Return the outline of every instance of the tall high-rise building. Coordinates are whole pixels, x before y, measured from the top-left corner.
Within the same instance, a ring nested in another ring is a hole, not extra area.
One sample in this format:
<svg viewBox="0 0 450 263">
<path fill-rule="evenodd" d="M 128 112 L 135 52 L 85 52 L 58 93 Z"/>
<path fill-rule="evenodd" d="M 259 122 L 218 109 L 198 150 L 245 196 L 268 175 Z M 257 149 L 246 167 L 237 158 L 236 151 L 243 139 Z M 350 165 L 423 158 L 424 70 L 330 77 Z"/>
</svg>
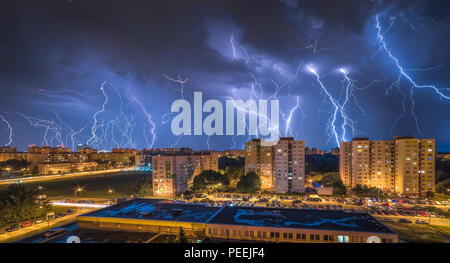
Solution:
<svg viewBox="0 0 450 263">
<path fill-rule="evenodd" d="M 253 139 L 249 142 L 246 142 L 245 147 L 245 173 L 254 172 L 260 177 L 261 181 L 261 189 L 264 190 L 271 191 L 273 186 L 273 179 L 272 175 L 273 167 L 273 147 L 268 145 L 262 145 L 261 139 Z"/>
<path fill-rule="evenodd" d="M 291 137 L 281 137 L 277 144 L 274 147 L 273 177 L 274 178 L 273 187 L 273 191 L 277 193 L 304 192 L 305 159 L 305 146 L 304 141 L 299 140 L 295 140 Z"/>
<path fill-rule="evenodd" d="M 246 143 L 245 150 L 245 173 L 254 172 L 260 177 L 262 190 L 279 193 L 298 192 L 304 192 L 305 156 L 305 146 L 304 141 L 296 140 L 291 137 L 283 137 L 275 144 L 271 145 L 263 144 L 261 139 L 255 139 Z"/>
<path fill-rule="evenodd" d="M 435 185 L 434 181 L 435 173 L 435 139 L 415 139 L 409 136 L 403 137 L 395 137 L 390 141 L 371 141 L 367 138 L 355 138 L 350 142 L 342 142 L 340 145 L 340 175 L 343 182 L 348 188 L 353 188 L 357 185 L 366 185 L 370 187 L 378 187 L 384 191 L 405 195 L 424 195 L 429 191 L 435 192 Z"/>
<path fill-rule="evenodd" d="M 193 182 L 193 178 L 202 172 L 208 170 L 218 171 L 218 155 L 212 152 L 207 154 L 201 153 L 193 153 L 190 155 L 158 155 L 152 156 L 152 165 L 153 171 L 152 175 L 153 183 L 153 196 L 175 196 L 187 191 Z"/>
</svg>

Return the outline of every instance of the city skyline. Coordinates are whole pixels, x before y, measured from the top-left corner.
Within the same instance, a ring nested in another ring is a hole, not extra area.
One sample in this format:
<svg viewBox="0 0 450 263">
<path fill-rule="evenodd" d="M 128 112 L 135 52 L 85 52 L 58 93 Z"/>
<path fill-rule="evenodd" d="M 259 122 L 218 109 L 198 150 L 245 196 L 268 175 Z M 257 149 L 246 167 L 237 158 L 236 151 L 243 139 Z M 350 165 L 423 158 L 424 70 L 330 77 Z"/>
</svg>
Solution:
<svg viewBox="0 0 450 263">
<path fill-rule="evenodd" d="M 3 95 L 0 100 L 0 145 L 15 146 L 22 151 L 30 144 L 64 145 L 73 149 L 80 143 L 102 150 L 117 148 L 166 148 L 189 147 L 196 149 L 243 149 L 245 142 L 261 136 L 193 136 L 174 136 L 169 129 L 174 115 L 169 108 L 173 101 L 183 98 L 192 103 L 194 92 L 203 92 L 204 99 L 215 99 L 224 103 L 227 99 L 278 99 L 280 103 L 280 135 L 306 141 L 306 146 L 329 150 L 355 137 L 369 137 L 373 140 L 388 139 L 400 135 L 411 135 L 417 138 L 435 138 L 438 151 L 450 151 L 449 123 L 450 99 L 447 87 L 450 52 L 447 48 L 450 26 L 447 1 L 422 2 L 418 1 L 355 1 L 340 13 L 332 12 L 341 4 L 330 0 L 326 6 L 310 1 L 246 1 L 236 5 L 224 1 L 189 3 L 174 1 L 122 5 L 119 1 L 49 1 L 23 4 L 8 0 L 1 11 L 0 44 L 5 47 L 0 54 L 0 87 Z M 252 19 L 247 18 L 251 9 Z"/>
</svg>

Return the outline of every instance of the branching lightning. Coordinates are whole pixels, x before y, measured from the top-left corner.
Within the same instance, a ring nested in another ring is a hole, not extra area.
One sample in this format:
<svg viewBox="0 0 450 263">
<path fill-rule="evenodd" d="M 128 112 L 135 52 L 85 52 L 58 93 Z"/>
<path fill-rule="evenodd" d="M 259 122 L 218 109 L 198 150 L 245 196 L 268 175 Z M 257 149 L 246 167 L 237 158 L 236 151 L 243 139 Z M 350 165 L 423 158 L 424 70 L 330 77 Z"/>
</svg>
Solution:
<svg viewBox="0 0 450 263">
<path fill-rule="evenodd" d="M 395 20 L 391 18 L 391 22 L 388 28 L 383 31 L 379 20 L 379 15 L 377 14 L 375 18 L 376 22 L 377 36 L 378 41 L 380 45 L 380 50 L 383 50 L 393 62 L 399 73 L 397 79 L 393 82 L 391 84 L 386 92 L 388 93 L 393 87 L 397 87 L 399 91 L 403 96 L 402 103 L 403 113 L 395 120 L 393 128 L 394 128 L 399 120 L 405 115 L 406 111 L 405 101 L 406 99 L 406 94 L 401 90 L 400 83 L 403 78 L 406 81 L 410 84 L 410 94 L 409 98 L 411 103 L 410 115 L 415 121 L 416 126 L 419 133 L 421 133 L 418 123 L 418 119 L 414 111 L 415 103 L 414 96 L 414 89 L 431 89 L 442 100 L 449 100 L 450 96 L 443 93 L 442 89 L 441 89 L 436 86 L 428 84 L 418 84 L 408 72 L 411 71 L 418 71 L 416 70 L 426 71 L 426 69 L 408 69 L 401 65 L 399 60 L 392 52 L 388 47 L 384 36 L 389 30 L 392 27 Z M 414 30 L 415 28 L 410 22 L 403 17 L 403 13 L 399 16 Z"/>
<path fill-rule="evenodd" d="M 326 95 L 333 106 L 334 110 L 331 119 L 329 129 L 331 129 L 331 131 L 334 137 L 337 146 L 339 147 L 340 144 L 336 126 L 337 114 L 340 108 L 340 106 L 336 100 L 334 98 L 328 91 L 321 80 L 319 75 L 315 69 L 309 66 L 308 65 L 308 69 L 316 78 L 317 83 L 318 83 L 322 90 Z"/>
<path fill-rule="evenodd" d="M 150 132 L 152 136 L 152 140 L 150 144 L 147 145 L 147 148 L 152 148 L 157 138 L 157 136 L 155 130 L 156 126 L 154 122 L 152 121 L 152 117 L 150 113 L 149 113 L 141 102 L 135 97 L 132 98 L 132 99 L 135 103 L 139 105 L 140 108 L 144 114 L 147 120 L 151 126 Z"/>
<path fill-rule="evenodd" d="M 8 121 L 3 117 L 5 116 L 0 115 L 0 119 L 6 124 L 9 131 L 9 140 L 7 144 L 4 145 L 7 146 L 11 145 L 13 141 L 12 136 L 13 138 L 13 129 L 9 121 Z"/>
</svg>

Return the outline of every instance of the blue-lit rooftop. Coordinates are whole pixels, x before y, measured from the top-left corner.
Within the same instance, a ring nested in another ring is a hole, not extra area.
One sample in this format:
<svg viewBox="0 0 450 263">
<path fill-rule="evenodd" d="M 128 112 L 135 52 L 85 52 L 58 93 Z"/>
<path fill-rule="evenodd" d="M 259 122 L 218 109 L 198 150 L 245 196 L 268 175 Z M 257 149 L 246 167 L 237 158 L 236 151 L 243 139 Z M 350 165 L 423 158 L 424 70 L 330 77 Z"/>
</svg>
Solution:
<svg viewBox="0 0 450 263">
<path fill-rule="evenodd" d="M 218 211 L 221 207 L 210 207 L 202 205 L 187 204 L 167 201 L 162 199 L 147 199 L 139 198 L 137 199 L 133 199 L 122 203 L 89 213 L 83 216 L 96 217 L 130 218 L 132 219 L 161 220 L 187 222 L 196 222 L 200 223 L 206 221 Z"/>
<path fill-rule="evenodd" d="M 257 208 L 235 207 L 226 207 L 212 219 L 208 223 L 215 224 L 248 225 L 248 226 L 265 227 L 295 228 L 346 231 L 375 232 L 378 233 L 393 233 L 392 231 L 367 213 L 350 213 L 342 211 L 320 210 L 292 209 Z"/>
</svg>

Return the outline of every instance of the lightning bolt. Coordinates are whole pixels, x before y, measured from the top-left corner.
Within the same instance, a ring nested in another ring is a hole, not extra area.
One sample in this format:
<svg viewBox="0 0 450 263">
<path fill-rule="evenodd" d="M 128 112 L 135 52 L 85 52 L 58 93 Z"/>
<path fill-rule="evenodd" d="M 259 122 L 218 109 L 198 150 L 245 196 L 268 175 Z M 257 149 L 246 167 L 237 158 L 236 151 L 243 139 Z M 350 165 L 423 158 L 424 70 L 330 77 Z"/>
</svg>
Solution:
<svg viewBox="0 0 450 263">
<path fill-rule="evenodd" d="M 140 108 L 143 112 L 146 117 L 147 120 L 150 124 L 152 128 L 151 127 L 150 132 L 152 136 L 152 140 L 151 144 L 149 144 L 148 143 L 147 148 L 152 148 L 154 143 L 156 140 L 157 136 L 155 132 L 156 125 L 155 124 L 152 120 L 152 118 L 151 116 L 145 108 L 143 104 L 135 97 L 132 97 L 132 99 L 135 103 L 139 105 Z"/>
<path fill-rule="evenodd" d="M 322 90 L 326 95 L 333 106 L 334 110 L 333 115 L 332 115 L 330 124 L 331 126 L 330 128 L 333 134 L 336 143 L 339 148 L 340 143 L 339 142 L 339 138 L 336 126 L 337 114 L 340 108 L 340 105 L 328 91 L 325 87 L 319 75 L 316 70 L 312 67 L 308 66 L 307 68 L 316 78 L 317 83 L 318 83 Z"/>
<path fill-rule="evenodd" d="M 342 133 L 341 137 L 341 141 L 347 141 L 346 136 L 346 127 L 349 127 L 352 131 L 352 135 L 354 136 L 357 134 L 364 134 L 358 130 L 356 126 L 356 121 L 348 117 L 345 111 L 346 106 L 349 102 L 350 97 L 352 97 L 355 105 L 361 112 L 365 116 L 370 116 L 365 113 L 363 109 L 357 101 L 356 97 L 354 94 L 354 89 L 363 90 L 371 86 L 374 82 L 369 83 L 366 87 L 359 88 L 355 86 L 353 78 L 352 80 L 349 75 L 352 72 L 347 72 L 347 70 L 342 68 L 338 70 L 343 74 L 344 78 L 343 84 L 346 84 L 344 90 L 345 90 L 344 94 L 345 94 L 343 102 L 339 109 L 341 117 L 343 121 L 341 127 Z"/>
<path fill-rule="evenodd" d="M 95 113 L 93 117 L 94 119 L 93 126 L 92 124 L 91 131 L 92 134 L 91 138 L 88 139 L 86 143 L 88 146 L 93 140 L 93 146 L 94 144 L 96 148 L 98 148 L 98 144 L 99 138 L 96 133 L 99 127 L 98 126 L 98 118 L 97 120 L 98 115 L 104 112 L 106 108 L 106 106 L 108 102 L 108 95 L 106 94 L 104 84 L 105 86 L 106 81 L 104 81 L 101 85 L 100 89 L 105 99 L 101 109 Z"/>
<path fill-rule="evenodd" d="M 54 144 L 54 140 L 56 139 L 59 145 L 63 145 L 64 143 L 61 138 L 62 138 L 60 130 L 60 127 L 52 120 L 47 120 L 34 117 L 30 117 L 25 115 L 25 114 L 18 112 L 16 112 L 18 115 L 24 118 L 28 121 L 31 126 L 36 127 L 41 127 L 45 129 L 42 140 L 42 144 L 47 145 L 53 146 Z M 49 138 L 50 135 L 49 132 L 53 132 L 54 136 Z"/>
<path fill-rule="evenodd" d="M 13 129 L 9 121 L 8 121 L 3 117 L 5 116 L 0 115 L 0 119 L 6 124 L 9 131 L 9 140 L 7 144 L 4 145 L 7 146 L 11 145 L 13 141 L 12 136 L 13 138 Z"/>
<path fill-rule="evenodd" d="M 72 132 L 70 135 L 71 141 L 72 143 L 71 146 L 72 144 L 72 148 L 75 152 L 76 149 L 75 144 L 75 136 L 79 134 L 85 129 L 88 127 L 87 125 L 83 127 L 80 130 Z"/>
<path fill-rule="evenodd" d="M 443 93 L 441 89 L 436 86 L 428 84 L 418 84 L 408 72 L 411 71 L 417 71 L 418 69 L 409 70 L 400 64 L 400 60 L 395 56 L 389 48 L 384 37 L 386 33 L 392 26 L 395 19 L 391 19 L 390 26 L 383 32 L 380 22 L 378 13 L 375 17 L 376 22 L 377 36 L 378 41 L 380 46 L 379 50 L 383 50 L 393 62 L 399 73 L 397 79 L 393 82 L 391 84 L 386 92 L 386 93 L 394 87 L 397 87 L 399 91 L 403 96 L 402 103 L 403 113 L 395 120 L 393 128 L 394 128 L 399 120 L 403 117 L 406 112 L 405 103 L 406 96 L 400 87 L 400 81 L 403 79 L 410 84 L 410 95 L 411 107 L 410 114 L 415 121 L 416 127 L 418 132 L 421 133 L 420 130 L 417 117 L 414 111 L 415 103 L 414 96 L 414 89 L 429 89 L 433 91 L 440 99 L 449 100 L 450 96 Z M 407 22 L 407 20 L 401 15 L 402 19 Z M 408 23 L 414 30 L 414 27 L 408 22 Z"/>
<path fill-rule="evenodd" d="M 291 109 L 287 118 L 284 118 L 284 115 L 283 118 L 284 119 L 286 124 L 285 127 L 285 136 L 289 136 L 288 135 L 289 132 L 290 136 L 294 137 L 292 129 L 290 126 L 290 124 L 292 120 L 294 112 L 300 107 L 300 99 L 298 95 L 296 98 L 296 105 Z"/>
<path fill-rule="evenodd" d="M 86 93 L 80 93 L 76 91 L 64 88 L 65 89 L 57 90 L 50 90 L 42 89 L 38 89 L 39 92 L 54 93 L 59 93 L 57 94 L 66 93 L 70 93 L 80 96 L 85 96 L 87 95 L 87 91 Z"/>
<path fill-rule="evenodd" d="M 276 100 L 282 89 L 287 87 L 290 92 L 293 81 L 297 78 L 301 68 L 303 64 L 299 62 L 299 64 L 296 68 L 295 72 L 292 76 L 288 77 L 286 81 L 282 82 L 281 84 L 276 81 L 272 79 L 271 81 L 275 88 L 274 93 L 268 96 L 267 100 L 275 99 Z M 244 59 L 247 65 L 253 60 L 246 48 L 245 48 L 237 41 L 233 35 L 231 35 L 230 40 L 231 45 L 233 53 L 233 59 Z M 284 114 L 282 110 L 280 109 L 281 116 L 285 123 L 285 135 L 289 134 L 293 136 L 293 131 L 291 127 L 291 121 L 299 108 L 305 117 L 304 112 L 300 104 L 300 99 L 298 96 L 296 99 L 296 105 L 288 110 L 289 114 Z M 264 100 L 264 90 L 262 84 L 258 80 L 254 74 L 250 73 L 249 74 L 253 80 L 250 84 L 251 94 L 251 99 Z M 248 112 L 249 114 L 253 114 L 260 118 L 260 117 L 265 121 L 271 122 L 267 115 L 253 112 Z M 236 144 L 236 134 L 232 138 L 233 143 L 232 148 L 235 148 Z M 269 130 L 273 131 L 274 129 L 278 129 L 278 127 L 269 127 Z M 234 105 L 237 109 L 245 111 L 245 109 L 241 109 L 236 105 Z M 249 133 L 247 141 L 251 139 L 251 135 Z M 248 130 L 248 124 L 246 124 L 246 130 Z M 317 48 L 317 42 L 314 43 L 316 44 L 315 48 Z M 245 146 L 245 142 L 242 147 L 243 149 Z M 227 98 L 232 100 L 234 98 Z M 239 95 L 234 97 L 240 97 Z M 254 61 L 257 63 L 259 61 Z"/>
</svg>

